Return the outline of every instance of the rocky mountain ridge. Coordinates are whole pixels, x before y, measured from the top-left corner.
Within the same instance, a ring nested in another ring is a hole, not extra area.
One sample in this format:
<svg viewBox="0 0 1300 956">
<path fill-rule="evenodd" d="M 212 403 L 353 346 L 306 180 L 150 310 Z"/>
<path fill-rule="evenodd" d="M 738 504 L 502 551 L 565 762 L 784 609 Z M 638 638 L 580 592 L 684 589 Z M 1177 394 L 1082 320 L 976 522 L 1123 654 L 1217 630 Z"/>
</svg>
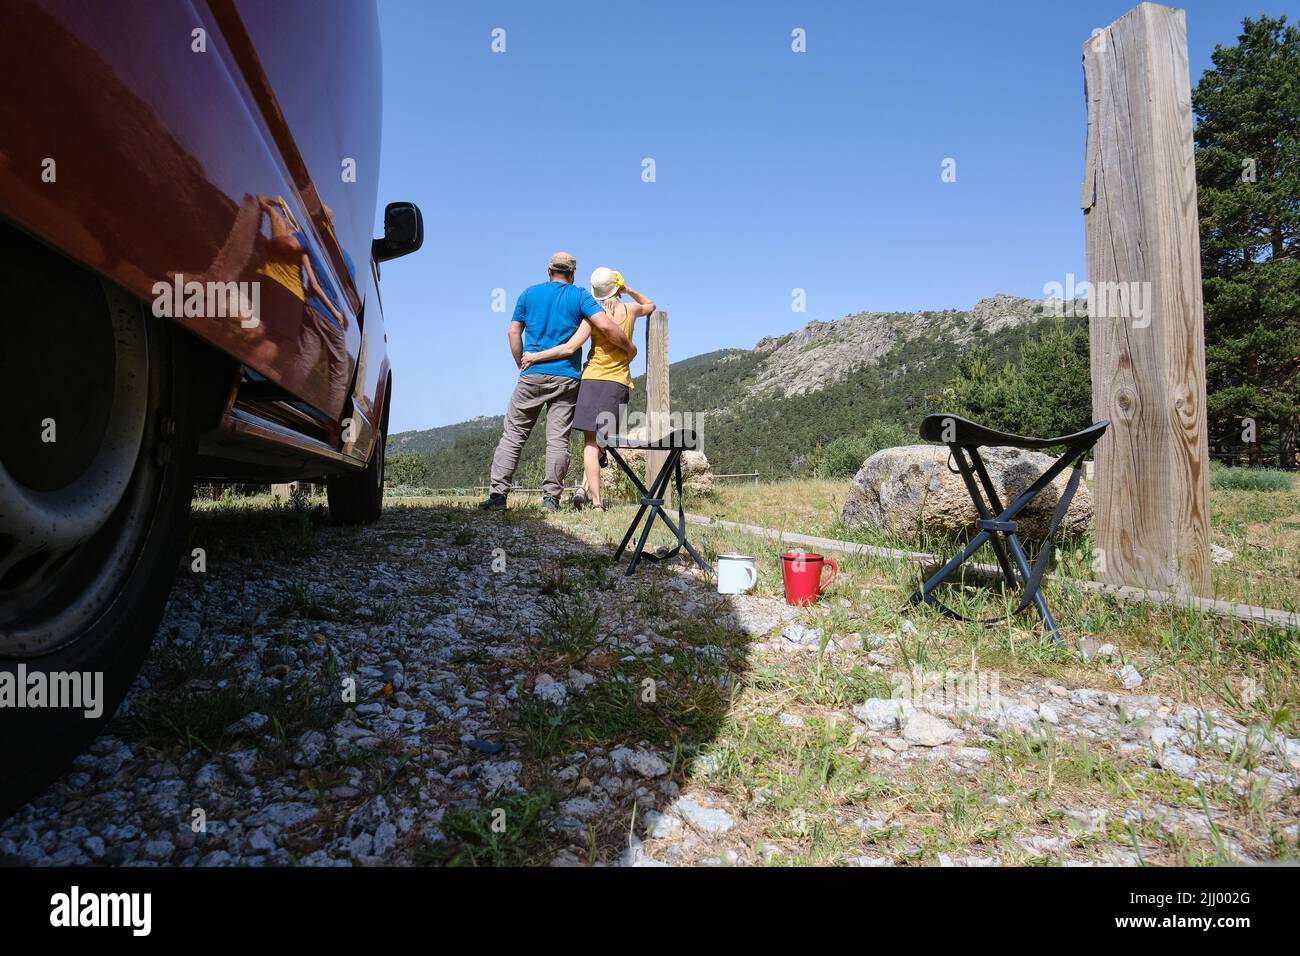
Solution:
<svg viewBox="0 0 1300 956">
<path fill-rule="evenodd" d="M 922 338 L 946 338 L 959 349 L 971 345 L 980 333 L 993 334 L 1027 324 L 1059 311 L 1061 300 L 1039 300 L 999 294 L 981 300 L 968 311 L 858 312 L 833 321 L 812 320 L 796 332 L 777 337 L 765 337 L 757 343 L 754 350 L 765 357 L 748 391 L 752 394 L 776 393 L 788 396 L 814 392 L 845 378 L 852 370 L 877 362 L 900 343 Z"/>
</svg>

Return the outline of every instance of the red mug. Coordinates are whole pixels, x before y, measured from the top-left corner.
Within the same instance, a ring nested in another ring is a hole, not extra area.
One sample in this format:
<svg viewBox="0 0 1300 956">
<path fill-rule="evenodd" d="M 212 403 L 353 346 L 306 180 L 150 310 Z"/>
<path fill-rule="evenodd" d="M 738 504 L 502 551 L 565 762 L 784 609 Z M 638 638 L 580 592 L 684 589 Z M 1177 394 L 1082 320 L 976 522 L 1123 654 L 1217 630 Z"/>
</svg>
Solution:
<svg viewBox="0 0 1300 956">
<path fill-rule="evenodd" d="M 838 572 L 837 564 L 832 560 L 815 553 L 790 551 L 782 555 L 782 566 L 786 600 L 788 604 L 806 606 L 815 603 L 818 596 L 831 582 Z M 830 567 L 832 573 L 824 582 L 822 579 L 823 570 L 826 566 Z"/>
</svg>

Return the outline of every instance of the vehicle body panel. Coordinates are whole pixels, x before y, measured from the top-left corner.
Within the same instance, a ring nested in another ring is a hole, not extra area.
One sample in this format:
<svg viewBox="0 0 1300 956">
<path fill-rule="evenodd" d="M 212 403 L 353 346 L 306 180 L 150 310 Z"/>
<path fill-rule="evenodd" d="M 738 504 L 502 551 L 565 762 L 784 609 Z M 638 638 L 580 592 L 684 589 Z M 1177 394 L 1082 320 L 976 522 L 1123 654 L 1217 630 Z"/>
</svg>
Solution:
<svg viewBox="0 0 1300 956">
<path fill-rule="evenodd" d="M 0 49 L 0 215 L 151 304 L 161 302 L 164 284 L 245 282 L 261 291 L 256 325 L 238 315 L 212 315 L 210 297 L 202 314 L 185 316 L 184 302 L 165 297 L 175 320 L 280 390 L 283 398 L 320 423 L 319 441 L 344 457 L 322 456 L 331 466 L 368 460 L 389 373 L 382 316 L 370 255 L 378 173 L 381 97 L 377 14 L 372 2 L 114 0 L 90 4 L 61 0 L 8 0 Z M 317 274 L 322 295 L 315 296 L 305 277 Z M 345 160 L 355 164 L 355 182 L 346 177 Z M 255 440 L 276 442 L 273 429 Z M 229 414 L 221 427 L 235 434 Z"/>
</svg>

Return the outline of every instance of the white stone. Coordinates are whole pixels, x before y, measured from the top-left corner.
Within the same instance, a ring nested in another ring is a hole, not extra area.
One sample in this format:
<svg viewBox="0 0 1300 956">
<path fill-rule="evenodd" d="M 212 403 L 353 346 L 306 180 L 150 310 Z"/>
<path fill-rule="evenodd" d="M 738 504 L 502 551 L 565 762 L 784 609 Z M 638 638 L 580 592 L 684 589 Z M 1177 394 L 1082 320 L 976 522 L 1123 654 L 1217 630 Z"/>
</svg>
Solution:
<svg viewBox="0 0 1300 956">
<path fill-rule="evenodd" d="M 1166 749 L 1158 755 L 1157 762 L 1160 767 L 1182 777 L 1189 777 L 1193 775 L 1200 763 L 1196 758 L 1175 749 Z"/>
<path fill-rule="evenodd" d="M 735 820 L 723 809 L 703 806 L 693 799 L 682 797 L 674 805 L 674 811 L 685 821 L 701 831 L 708 833 L 719 833 L 728 831 L 735 826 Z"/>
<path fill-rule="evenodd" d="M 499 793 L 508 793 L 518 790 L 518 776 L 522 768 L 521 762 L 517 760 L 491 761 L 480 764 L 478 768 L 478 776 L 487 788 L 487 796 L 493 796 Z"/>
<path fill-rule="evenodd" d="M 280 802 L 269 804 L 246 819 L 245 824 L 249 826 L 261 826 L 269 824 L 281 828 L 291 827 L 317 815 L 317 809 L 309 804 L 298 802 Z"/>
<path fill-rule="evenodd" d="M 624 772 L 630 769 L 644 778 L 651 778 L 661 776 L 668 773 L 670 768 L 666 761 L 653 752 L 620 747 L 610 752 L 610 758 L 616 772 Z"/>
<path fill-rule="evenodd" d="M 581 820 L 586 820 L 598 814 L 602 808 L 594 801 L 585 797 L 574 797 L 560 803 L 559 808 L 563 813 Z"/>
<path fill-rule="evenodd" d="M 1131 690 L 1135 689 L 1141 685 L 1144 681 L 1142 676 L 1135 666 L 1130 663 L 1126 663 L 1119 670 L 1116 675 L 1124 688 Z"/>
<path fill-rule="evenodd" d="M 234 736 L 245 734 L 253 734 L 259 731 L 269 723 L 269 716 L 257 712 L 252 712 L 232 723 L 225 728 L 226 734 Z"/>
<path fill-rule="evenodd" d="M 1178 745 L 1187 739 L 1185 734 L 1176 728 L 1166 727 L 1156 727 L 1151 732 L 1151 743 L 1158 749 L 1163 749 L 1172 745 Z"/>
<path fill-rule="evenodd" d="M 872 698 L 853 708 L 852 713 L 872 731 L 889 731 L 898 729 L 901 721 L 906 719 L 914 713 L 915 709 L 910 701 L 903 699 Z"/>
<path fill-rule="evenodd" d="M 813 628 L 809 628 L 799 624 L 791 624 L 782 629 L 781 635 L 784 640 L 792 643 L 809 646 L 815 646 L 820 643 L 821 631 Z"/>
<path fill-rule="evenodd" d="M 956 735 L 956 730 L 945 721 L 928 713 L 918 711 L 909 717 L 903 727 L 902 732 L 903 739 L 916 746 L 934 747 L 949 743 Z"/>
<path fill-rule="evenodd" d="M 567 686 L 576 693 L 584 690 L 596 681 L 596 676 L 573 669 L 570 669 L 567 682 Z"/>
<path fill-rule="evenodd" d="M 533 691 L 538 698 L 549 703 L 557 705 L 563 704 L 567 698 L 567 686 L 554 680 L 550 675 L 542 673 L 535 680 Z"/>
<path fill-rule="evenodd" d="M 678 817 L 654 811 L 648 811 L 644 818 L 647 836 L 656 839 L 664 839 L 680 833 L 682 829 L 682 821 Z"/>
</svg>

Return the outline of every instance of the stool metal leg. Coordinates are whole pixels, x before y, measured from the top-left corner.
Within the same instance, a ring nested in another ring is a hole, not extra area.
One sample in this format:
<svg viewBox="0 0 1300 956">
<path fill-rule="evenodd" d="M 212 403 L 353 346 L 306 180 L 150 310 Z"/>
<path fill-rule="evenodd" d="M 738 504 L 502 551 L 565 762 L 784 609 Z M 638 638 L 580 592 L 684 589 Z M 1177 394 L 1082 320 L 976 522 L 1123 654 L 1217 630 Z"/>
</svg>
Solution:
<svg viewBox="0 0 1300 956">
<path fill-rule="evenodd" d="M 663 493 L 672 474 L 668 467 L 662 467 L 648 491 L 640 481 L 636 481 L 643 491 L 642 504 L 636 520 L 629 529 L 624 541 L 624 546 L 631 537 L 642 515 L 649 509 L 640 537 L 625 576 L 631 576 L 639 563 L 653 525 L 656 512 L 662 514 Z M 621 548 L 615 560 L 623 554 Z"/>
<path fill-rule="evenodd" d="M 707 572 L 712 571 L 686 538 L 684 524 L 680 529 L 667 515 L 662 509 L 656 509 L 658 515 L 675 535 L 680 545 L 684 546 L 692 557 L 701 568 Z"/>
<path fill-rule="evenodd" d="M 974 482 L 968 479 L 967 486 L 971 491 L 981 518 L 989 519 L 992 513 L 1000 515 L 1004 510 L 996 490 L 988 474 L 977 448 L 970 448 L 971 465 L 978 476 L 988 498 L 989 509 L 985 509 L 983 500 L 976 497 L 973 490 Z M 1014 587 L 1019 583 L 1016 578 L 1001 539 L 995 534 L 990 539 L 1000 565 L 1009 584 Z"/>
<path fill-rule="evenodd" d="M 642 504 L 639 509 L 633 521 L 629 526 L 614 556 L 613 560 L 616 562 L 620 560 L 629 542 L 648 507 L 646 504 Z"/>
<path fill-rule="evenodd" d="M 686 536 L 686 522 L 684 506 L 681 455 L 678 451 L 673 460 L 674 480 L 677 497 L 679 514 L 678 519 L 680 526 L 674 524 L 663 508 L 658 509 L 660 515 L 676 537 L 680 546 L 684 546 L 690 555 L 701 569 L 707 574 L 711 574 L 711 570 L 707 564 L 696 551 L 689 541 Z"/>
<path fill-rule="evenodd" d="M 651 494 L 634 470 L 630 468 L 615 448 L 610 447 L 606 450 L 612 455 L 619 466 L 640 493 L 643 502 L 623 538 L 613 558 L 615 562 L 620 560 L 642 518 L 649 506 L 645 501 Z"/>
<path fill-rule="evenodd" d="M 975 553 L 991 536 L 991 532 L 981 530 L 966 546 L 962 552 L 950 559 L 938 570 L 932 574 L 918 591 L 914 593 L 910 601 L 913 606 L 923 601 L 930 603 L 929 595 L 942 581 Z"/>
<path fill-rule="evenodd" d="M 1072 450 L 1061 456 L 1034 482 L 1004 509 L 977 451 L 973 447 L 970 451 L 974 466 L 997 514 L 996 520 L 1013 520 L 1015 515 L 1032 500 L 1066 468 L 1077 456 Z M 1028 587 L 1032 574 L 1029 562 L 1019 539 L 1014 530 L 1002 532 L 1013 555 L 1021 576 L 1018 582 L 1012 575 L 1007 577 L 1014 586 Z M 1048 635 L 1058 642 L 1063 640 L 1045 597 L 1040 589 L 1034 593 L 1033 603 Z M 994 536 L 995 547 L 1001 552 L 1002 541 Z M 976 500 L 976 506 L 983 512 L 982 501 Z M 1044 547 L 1051 547 L 1050 542 L 1044 542 Z"/>
<path fill-rule="evenodd" d="M 1047 634 L 1057 641 L 1062 640 L 1059 630 L 1041 588 L 1034 594 L 1034 605 L 1044 625 Z M 1007 540 L 1024 580 L 1028 582 L 1032 574 L 1029 562 L 1017 535 L 1013 532 L 1007 535 Z"/>
<path fill-rule="evenodd" d="M 964 440 L 960 430 L 950 439 L 948 430 L 952 417 L 931 414 L 922 425 L 922 437 L 936 439 L 936 422 L 944 424 L 942 434 L 978 515 L 975 524 L 977 533 L 962 551 L 933 573 L 911 597 L 909 605 L 928 604 L 953 619 L 991 625 L 1007 620 L 1005 615 L 981 620 L 966 617 L 946 606 L 933 592 L 985 543 L 991 543 L 1007 586 L 1020 592 L 1012 616 L 1033 607 L 1041 620 L 1044 630 L 1055 642 L 1063 639 L 1042 587 L 1056 543 L 1056 537 L 1081 480 L 1084 459 L 1111 423 L 1100 421 L 1081 431 L 1055 439 L 1026 438 L 992 430 L 961 418 L 955 419 L 966 428 Z M 985 439 L 993 446 L 1025 449 L 1063 446 L 1065 450 L 1027 487 L 1004 506 L 979 452 Z M 1074 469 L 1049 518 L 1046 534 L 1034 559 L 1031 563 L 1017 531 L 1017 516 L 1068 468 Z"/>
<path fill-rule="evenodd" d="M 625 572 L 625 576 L 631 576 L 634 572 L 642 556 L 651 530 L 653 526 L 654 512 L 651 512 L 646 519 L 642 532 L 628 567 Z"/>
</svg>

